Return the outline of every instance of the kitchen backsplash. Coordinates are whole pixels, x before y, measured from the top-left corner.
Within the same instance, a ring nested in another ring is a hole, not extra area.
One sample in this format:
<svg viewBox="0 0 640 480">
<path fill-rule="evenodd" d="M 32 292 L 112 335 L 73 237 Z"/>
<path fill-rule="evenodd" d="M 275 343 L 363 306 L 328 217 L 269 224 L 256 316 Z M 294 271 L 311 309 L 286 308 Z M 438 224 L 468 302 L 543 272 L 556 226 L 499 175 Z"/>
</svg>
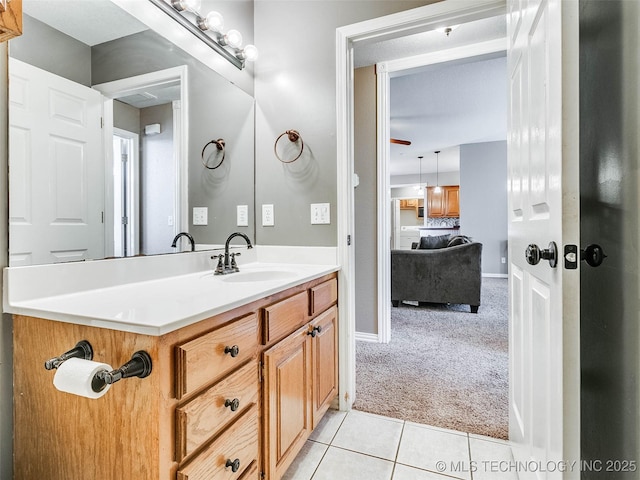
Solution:
<svg viewBox="0 0 640 480">
<path fill-rule="evenodd" d="M 442 218 L 427 218 L 425 227 L 454 227 L 459 226 L 460 222 L 459 223 L 460 218 L 448 217 Z"/>
</svg>

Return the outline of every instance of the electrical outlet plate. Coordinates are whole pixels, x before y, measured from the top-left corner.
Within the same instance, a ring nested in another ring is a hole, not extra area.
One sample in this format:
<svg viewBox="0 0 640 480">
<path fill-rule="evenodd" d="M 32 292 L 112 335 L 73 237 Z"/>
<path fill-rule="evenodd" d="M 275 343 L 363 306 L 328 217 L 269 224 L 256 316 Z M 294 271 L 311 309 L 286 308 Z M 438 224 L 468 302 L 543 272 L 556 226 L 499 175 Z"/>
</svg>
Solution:
<svg viewBox="0 0 640 480">
<path fill-rule="evenodd" d="M 262 226 L 274 226 L 274 204 L 262 204 Z"/>
<path fill-rule="evenodd" d="M 330 203 L 320 203 L 318 204 L 311 204 L 311 224 L 330 224 Z"/>
<path fill-rule="evenodd" d="M 247 227 L 248 225 L 248 205 L 237 205 L 237 226 L 243 227 Z"/>
<path fill-rule="evenodd" d="M 208 207 L 193 207 L 193 225 L 208 225 Z"/>
</svg>

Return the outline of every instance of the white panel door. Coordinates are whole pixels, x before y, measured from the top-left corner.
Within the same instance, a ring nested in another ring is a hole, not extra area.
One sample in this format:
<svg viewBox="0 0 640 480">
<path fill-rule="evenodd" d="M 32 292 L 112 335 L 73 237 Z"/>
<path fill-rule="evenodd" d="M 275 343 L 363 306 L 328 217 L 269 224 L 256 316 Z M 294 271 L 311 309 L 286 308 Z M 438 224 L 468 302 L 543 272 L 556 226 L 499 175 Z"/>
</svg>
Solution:
<svg viewBox="0 0 640 480">
<path fill-rule="evenodd" d="M 563 92 L 563 84 L 567 84 L 571 65 L 577 62 L 577 49 L 568 39 L 569 31 L 564 29 L 570 22 L 560 0 L 513 0 L 508 3 L 509 139 L 508 144 L 510 299 L 510 439 L 515 443 L 514 454 L 517 460 L 529 463 L 532 471 L 519 473 L 521 478 L 553 479 L 579 478 L 579 472 L 562 472 L 562 461 L 575 456 L 579 437 L 579 388 L 576 392 L 579 358 L 570 358 L 579 348 L 579 338 L 575 327 L 579 321 L 578 275 L 576 270 L 565 270 L 562 250 L 565 243 L 577 241 L 574 234 L 577 230 L 577 184 L 571 173 L 577 170 L 577 144 L 568 127 L 577 115 L 577 103 Z M 526 259 L 525 252 L 531 243 L 547 250 L 551 241 L 558 247 L 557 267 L 544 259 L 532 266 Z M 572 400 L 576 402 L 573 410 L 567 408 Z"/>
<path fill-rule="evenodd" d="M 104 167 L 101 128 L 102 96 L 99 92 L 11 58 L 9 65 L 9 95 L 10 243 L 10 266 L 16 266 L 104 258 L 104 226 L 103 222 L 104 186 Z"/>
</svg>

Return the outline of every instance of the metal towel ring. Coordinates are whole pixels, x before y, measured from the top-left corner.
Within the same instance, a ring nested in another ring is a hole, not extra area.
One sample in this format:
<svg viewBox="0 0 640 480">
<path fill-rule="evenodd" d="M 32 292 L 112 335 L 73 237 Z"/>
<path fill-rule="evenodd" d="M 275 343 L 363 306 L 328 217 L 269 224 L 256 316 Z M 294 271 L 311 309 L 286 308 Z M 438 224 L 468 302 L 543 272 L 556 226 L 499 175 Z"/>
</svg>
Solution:
<svg viewBox="0 0 640 480">
<path fill-rule="evenodd" d="M 274 144 L 274 152 L 277 158 L 283 163 L 290 163 L 294 162 L 301 157 L 304 149 L 304 143 L 298 131 L 294 130 L 288 130 L 278 136 Z M 290 160 L 284 160 L 278 155 L 277 148 L 277 142 L 285 135 L 287 135 L 290 142 L 295 143 L 300 139 L 301 145 L 300 151 L 296 157 Z"/>
<path fill-rule="evenodd" d="M 211 141 L 204 145 L 201 155 L 202 162 L 205 168 L 210 169 L 217 169 L 223 162 L 225 158 L 226 153 L 225 146 L 225 142 L 222 138 Z M 218 151 L 222 151 L 222 158 L 218 164 L 212 167 L 208 166 L 205 160 L 204 154 L 206 149 L 210 144 L 215 144 Z"/>
</svg>

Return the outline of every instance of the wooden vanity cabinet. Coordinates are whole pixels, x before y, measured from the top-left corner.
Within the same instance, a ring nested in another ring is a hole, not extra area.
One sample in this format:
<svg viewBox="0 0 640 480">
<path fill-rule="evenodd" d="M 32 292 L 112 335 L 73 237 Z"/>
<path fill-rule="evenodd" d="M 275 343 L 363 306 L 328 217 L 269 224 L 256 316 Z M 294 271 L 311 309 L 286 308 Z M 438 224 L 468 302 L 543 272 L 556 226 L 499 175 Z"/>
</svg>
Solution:
<svg viewBox="0 0 640 480">
<path fill-rule="evenodd" d="M 6 41 L 21 35 L 23 26 L 22 5 L 22 0 L 0 0 L 0 42 Z"/>
<path fill-rule="evenodd" d="M 337 393 L 337 279 L 333 273 L 158 337 L 22 316 L 14 316 L 14 477 L 23 480 L 66 480 L 70 478 L 162 480 L 279 480 Z M 143 379 L 131 378 L 118 381 L 103 397 L 94 400 L 57 391 L 51 383 L 55 372 L 44 370 L 43 362 L 68 350 L 81 339 L 89 340 L 94 350 L 94 360 L 107 363 L 116 368 L 128 361 L 135 350 L 147 350 L 153 361 L 152 375 Z"/>
<path fill-rule="evenodd" d="M 264 373 L 264 383 L 263 390 L 265 471 L 266 479 L 279 480 L 297 455 L 312 431 L 317 425 L 337 394 L 337 363 L 338 355 L 337 332 L 337 281 L 332 279 L 309 289 L 308 322 L 268 349 L 263 353 Z M 298 311 L 287 311 L 288 317 L 297 318 L 304 312 L 301 304 Z M 277 310 L 278 304 L 267 308 L 271 311 Z"/>
</svg>

